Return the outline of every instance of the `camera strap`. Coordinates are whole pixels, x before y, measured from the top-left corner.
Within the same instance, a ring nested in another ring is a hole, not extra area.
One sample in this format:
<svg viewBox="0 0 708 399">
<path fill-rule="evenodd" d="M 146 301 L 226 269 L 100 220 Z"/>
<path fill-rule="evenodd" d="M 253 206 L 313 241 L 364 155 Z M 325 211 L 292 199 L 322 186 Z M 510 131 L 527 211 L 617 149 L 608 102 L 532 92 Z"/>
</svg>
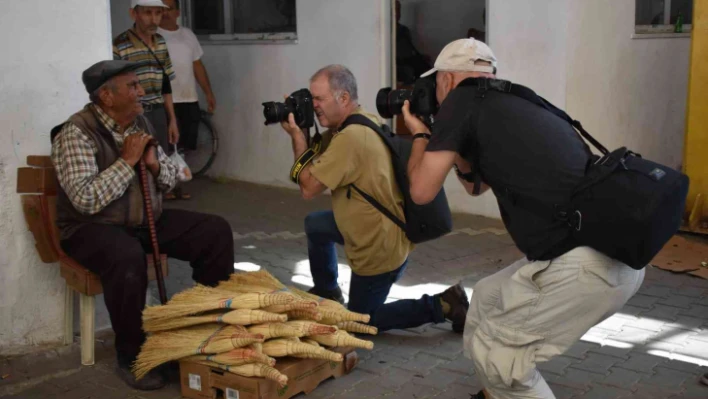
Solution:
<svg viewBox="0 0 708 399">
<path fill-rule="evenodd" d="M 306 138 L 310 146 L 306 151 L 297 158 L 290 171 L 290 178 L 295 184 L 299 184 L 299 176 L 304 169 L 314 158 L 314 157 L 320 153 L 322 144 L 322 137 L 318 129 L 317 124 L 315 124 L 316 133 L 311 139 L 309 136 L 309 128 L 306 134 Z"/>
</svg>

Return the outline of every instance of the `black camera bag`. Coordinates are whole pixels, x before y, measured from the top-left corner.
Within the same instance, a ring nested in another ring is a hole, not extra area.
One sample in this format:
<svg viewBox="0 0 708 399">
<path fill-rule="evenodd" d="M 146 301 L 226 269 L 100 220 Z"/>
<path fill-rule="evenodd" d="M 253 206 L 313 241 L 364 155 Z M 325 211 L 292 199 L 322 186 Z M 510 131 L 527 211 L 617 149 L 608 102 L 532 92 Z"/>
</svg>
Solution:
<svg viewBox="0 0 708 399">
<path fill-rule="evenodd" d="M 493 90 L 523 98 L 545 109 L 571 124 L 580 135 L 600 151 L 602 155 L 593 155 L 586 171 L 586 175 L 565 204 L 551 204 L 506 190 L 497 190 L 510 198 L 514 204 L 536 214 L 555 220 L 567 221 L 569 234 L 578 245 L 589 246 L 636 269 L 645 267 L 677 231 L 680 226 L 685 206 L 689 183 L 686 175 L 669 167 L 647 160 L 623 147 L 610 152 L 584 129 L 581 124 L 528 88 L 502 80 L 478 78 L 464 80 L 460 85 L 470 85 L 478 88 L 482 102 L 485 90 Z M 475 172 L 484 174 L 476 164 Z"/>
<path fill-rule="evenodd" d="M 403 230 L 410 241 L 414 243 L 419 243 L 435 239 L 448 234 L 452 229 L 452 218 L 447 199 L 443 189 L 438 193 L 432 202 L 424 205 L 419 205 L 413 202 L 410 195 L 409 180 L 407 174 L 407 166 L 412 147 L 412 142 L 391 132 L 386 125 L 381 126 L 361 114 L 355 114 L 348 117 L 343 123 L 340 130 L 351 124 L 357 124 L 365 126 L 375 131 L 381 138 L 389 150 L 391 154 L 395 178 L 404 200 L 404 209 L 405 221 L 401 220 L 372 197 L 354 185 L 349 185 L 372 205 L 391 220 Z"/>
</svg>

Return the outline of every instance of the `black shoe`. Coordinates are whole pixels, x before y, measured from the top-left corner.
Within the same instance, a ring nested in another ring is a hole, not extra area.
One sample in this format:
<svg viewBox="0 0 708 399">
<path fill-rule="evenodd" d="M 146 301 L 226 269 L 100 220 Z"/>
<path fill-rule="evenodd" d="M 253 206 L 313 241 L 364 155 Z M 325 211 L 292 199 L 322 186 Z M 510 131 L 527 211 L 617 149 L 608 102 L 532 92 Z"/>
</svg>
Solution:
<svg viewBox="0 0 708 399">
<path fill-rule="evenodd" d="M 140 380 L 136 380 L 136 378 L 131 371 L 129 366 L 119 365 L 116 368 L 116 373 L 126 384 L 135 389 L 147 391 L 150 390 L 155 390 L 163 388 L 166 384 L 162 373 L 157 370 L 152 370 Z"/>
<path fill-rule="evenodd" d="M 462 333 L 464 329 L 467 312 L 469 308 L 469 300 L 462 286 L 458 283 L 439 294 L 435 296 L 440 298 L 450 306 L 450 310 L 444 315 L 446 319 L 451 321 L 453 331 L 457 333 Z"/>
<path fill-rule="evenodd" d="M 319 297 L 332 300 L 344 305 L 344 298 L 341 290 L 338 286 L 335 290 L 321 290 L 314 287 L 307 292 L 319 296 Z"/>
<path fill-rule="evenodd" d="M 470 399 L 486 399 L 486 394 L 485 396 L 484 391 L 480 391 L 476 394 L 470 394 Z"/>
</svg>

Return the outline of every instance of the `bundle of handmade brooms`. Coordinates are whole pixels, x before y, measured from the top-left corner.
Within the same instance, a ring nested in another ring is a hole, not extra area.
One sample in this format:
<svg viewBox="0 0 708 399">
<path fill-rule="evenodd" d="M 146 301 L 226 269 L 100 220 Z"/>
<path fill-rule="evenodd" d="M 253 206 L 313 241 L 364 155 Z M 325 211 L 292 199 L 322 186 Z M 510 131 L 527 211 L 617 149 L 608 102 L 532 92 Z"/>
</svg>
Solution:
<svg viewBox="0 0 708 399">
<path fill-rule="evenodd" d="M 343 360 L 342 354 L 326 349 L 336 347 L 374 348 L 372 342 L 356 338 L 348 333 L 377 334 L 377 328 L 364 324 L 369 322 L 369 316 L 351 312 L 337 302 L 321 298 L 292 287 L 286 287 L 264 269 L 258 272 L 234 273 L 230 279 L 213 288 L 200 285 L 177 294 L 166 304 L 146 308 L 143 313 L 143 327 L 148 336 L 133 367 L 134 374 L 140 379 L 157 366 L 170 361 L 185 359 L 225 370 L 238 375 L 264 377 L 284 386 L 288 378 L 273 367 L 279 357 L 319 358 L 339 362 Z"/>
</svg>

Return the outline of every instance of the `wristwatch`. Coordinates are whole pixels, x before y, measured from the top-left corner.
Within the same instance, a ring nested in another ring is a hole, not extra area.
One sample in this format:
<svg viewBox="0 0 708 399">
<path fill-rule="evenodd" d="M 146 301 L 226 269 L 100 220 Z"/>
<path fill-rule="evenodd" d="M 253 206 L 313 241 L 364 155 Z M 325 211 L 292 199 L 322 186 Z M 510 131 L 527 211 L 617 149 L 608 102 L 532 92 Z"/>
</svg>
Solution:
<svg viewBox="0 0 708 399">
<path fill-rule="evenodd" d="M 413 136 L 413 140 L 415 140 L 419 138 L 424 138 L 428 140 L 432 139 L 431 138 L 431 134 L 427 133 L 418 133 L 414 135 Z"/>
</svg>

